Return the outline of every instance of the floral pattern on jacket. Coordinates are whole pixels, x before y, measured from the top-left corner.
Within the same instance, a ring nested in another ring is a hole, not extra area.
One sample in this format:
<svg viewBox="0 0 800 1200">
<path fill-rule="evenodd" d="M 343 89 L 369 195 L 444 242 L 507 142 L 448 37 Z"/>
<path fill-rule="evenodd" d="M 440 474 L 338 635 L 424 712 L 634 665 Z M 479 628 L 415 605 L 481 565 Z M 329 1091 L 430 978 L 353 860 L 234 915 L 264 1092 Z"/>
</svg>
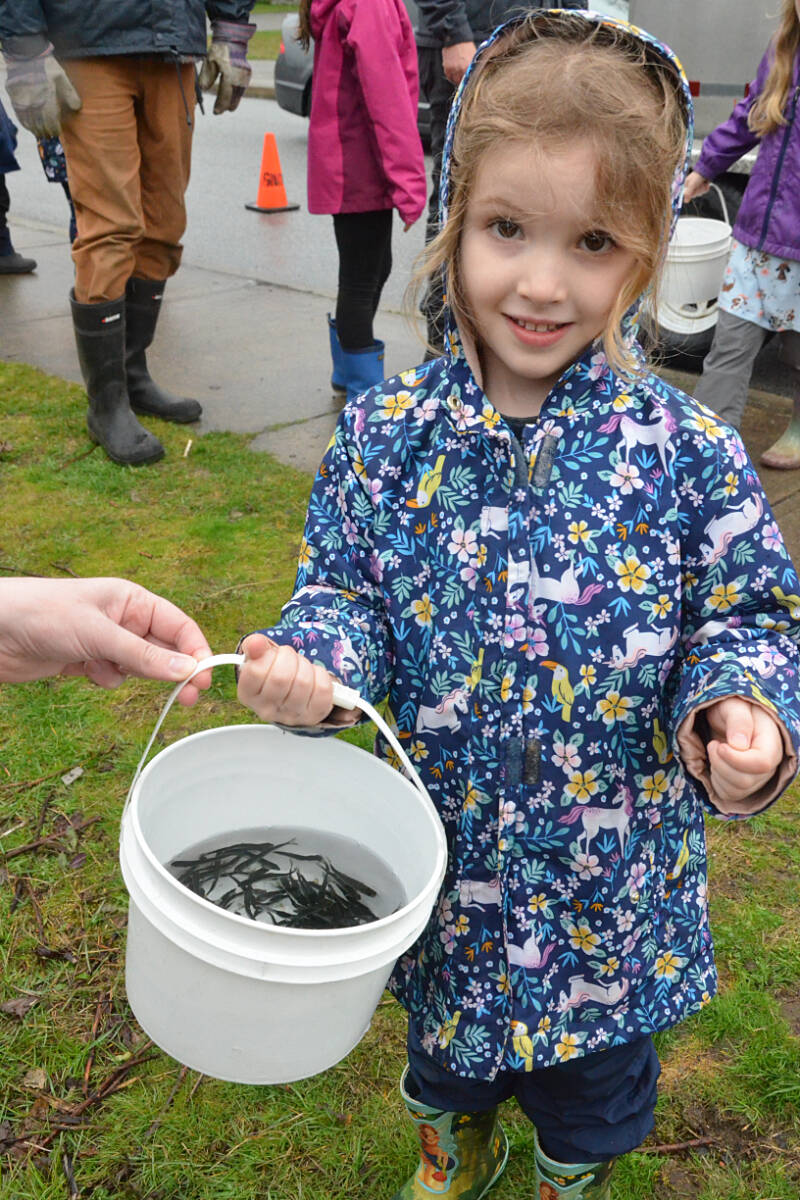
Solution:
<svg viewBox="0 0 800 1200">
<path fill-rule="evenodd" d="M 520 443 L 481 389 L 454 330 L 448 355 L 385 382 L 346 406 L 320 468 L 310 500 L 295 593 L 270 633 L 323 665 L 375 704 L 388 695 L 390 717 L 443 819 L 449 850 L 445 880 L 428 927 L 395 968 L 391 984 L 431 1057 L 459 1075 L 491 1079 L 499 1070 L 551 1065 L 670 1026 L 707 1003 L 717 987 L 708 914 L 704 812 L 712 809 L 702 785 L 683 770 L 675 735 L 686 716 L 730 694 L 746 696 L 780 716 L 796 754 L 800 733 L 800 584 L 741 438 L 700 404 L 647 371 L 632 380 L 614 375 L 596 344 L 566 370 Z M 396 765 L 392 750 L 379 739 L 377 751 Z"/>
</svg>

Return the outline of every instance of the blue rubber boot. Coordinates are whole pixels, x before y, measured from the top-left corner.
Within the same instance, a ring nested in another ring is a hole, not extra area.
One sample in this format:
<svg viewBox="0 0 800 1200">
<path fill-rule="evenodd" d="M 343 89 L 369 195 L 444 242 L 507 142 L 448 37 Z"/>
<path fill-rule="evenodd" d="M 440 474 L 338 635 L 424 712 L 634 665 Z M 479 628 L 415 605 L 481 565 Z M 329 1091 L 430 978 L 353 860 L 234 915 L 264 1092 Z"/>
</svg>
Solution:
<svg viewBox="0 0 800 1200">
<path fill-rule="evenodd" d="M 331 379 L 331 386 L 337 398 L 344 399 L 347 391 L 344 372 L 343 353 L 339 340 L 335 320 L 327 313 L 331 356 L 333 367 Z"/>
<path fill-rule="evenodd" d="M 343 367 L 348 401 L 361 394 L 384 380 L 384 359 L 385 343 L 376 339 L 372 346 L 361 350 L 351 351 L 342 350 Z"/>
</svg>

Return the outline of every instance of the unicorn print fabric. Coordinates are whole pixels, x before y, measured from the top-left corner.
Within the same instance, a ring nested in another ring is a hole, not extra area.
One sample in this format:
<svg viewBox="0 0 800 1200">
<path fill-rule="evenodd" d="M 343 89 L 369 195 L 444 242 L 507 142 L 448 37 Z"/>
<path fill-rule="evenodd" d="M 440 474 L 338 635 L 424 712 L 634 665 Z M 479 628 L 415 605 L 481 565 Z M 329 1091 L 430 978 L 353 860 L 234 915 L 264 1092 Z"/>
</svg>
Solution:
<svg viewBox="0 0 800 1200">
<path fill-rule="evenodd" d="M 775 778 L 746 806 L 748 813 L 770 804 L 797 772 L 800 584 L 739 435 L 698 403 L 649 372 L 628 379 L 611 371 L 599 341 L 567 368 L 519 440 L 482 390 L 473 357 L 452 325 L 448 355 L 387 381 L 346 406 L 311 493 L 295 594 L 269 635 L 300 650 L 376 704 L 386 698 L 401 739 L 442 815 L 451 849 L 442 893 L 425 933 L 397 965 L 391 984 L 430 1057 L 459 1075 L 490 1079 L 504 1066 L 518 1071 L 563 1062 L 670 1026 L 706 1004 L 717 988 L 706 896 L 705 812 L 735 819 L 681 760 L 676 734 L 687 718 L 702 730 L 702 708 L 728 695 L 741 695 L 776 714 L 783 727 L 785 756 Z M 680 70 L 670 52 L 642 33 L 651 51 Z M 448 204 L 445 155 L 442 213 Z M 451 143 L 463 85 L 451 117 Z M 635 348 L 633 315 L 625 330 Z M 673 189 L 678 213 L 681 176 Z"/>
</svg>

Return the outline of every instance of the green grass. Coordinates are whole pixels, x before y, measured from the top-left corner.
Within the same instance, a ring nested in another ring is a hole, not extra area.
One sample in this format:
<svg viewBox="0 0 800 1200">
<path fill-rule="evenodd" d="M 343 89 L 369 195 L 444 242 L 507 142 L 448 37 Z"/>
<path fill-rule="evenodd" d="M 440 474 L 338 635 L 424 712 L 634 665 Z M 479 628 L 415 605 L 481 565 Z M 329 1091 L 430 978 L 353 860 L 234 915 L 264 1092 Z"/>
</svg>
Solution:
<svg viewBox="0 0 800 1200">
<path fill-rule="evenodd" d="M 384 1001 L 366 1038 L 345 1062 L 318 1078 L 272 1089 L 237 1086 L 198 1076 L 148 1045 L 127 1007 L 123 978 L 126 898 L 117 863 L 119 817 L 127 786 L 168 690 L 164 684 L 129 680 L 118 692 L 103 692 L 80 680 L 60 679 L 0 689 L 0 844 L 6 853 L 43 835 L 61 833 L 48 848 L 0 861 L 0 1004 L 35 999 L 25 1014 L 0 1016 L 0 1198 L 6 1200 L 270 1200 L 326 1200 L 341 1196 L 390 1197 L 414 1165 L 414 1141 L 395 1088 L 404 1060 L 404 1018 L 397 1004 Z M 82 390 L 19 365 L 0 365 L 0 571 L 58 576 L 104 573 L 130 576 L 176 601 L 200 621 L 215 651 L 233 650 L 241 633 L 273 619 L 290 591 L 310 479 L 264 456 L 251 453 L 244 436 L 197 435 L 186 458 L 187 431 L 154 423 L 168 456 L 150 469 L 121 469 L 87 446 Z M 710 825 L 712 918 L 722 982 L 721 996 L 697 1018 L 658 1038 L 664 1069 L 656 1128 L 644 1149 L 618 1164 L 613 1200 L 796 1200 L 800 1192 L 800 845 L 797 838 L 800 799 L 796 788 L 767 815 L 747 824 Z M 209 693 L 192 710 L 172 710 L 163 732 L 168 743 L 195 730 L 250 719 L 236 701 L 232 671 L 221 668 Z M 532 1129 L 512 1104 L 505 1115 L 513 1146 L 509 1170 L 491 1196 L 504 1200 L 531 1196 Z M 95 1103 L 85 1103 L 117 1070 L 124 1086 Z M 60 778 L 75 764 L 84 767 L 82 777 L 67 787 Z M 683 1151 L 645 1151 L 686 1141 L 700 1143 Z M 69 827 L 81 821 L 94 821 L 78 834 Z"/>
<path fill-rule="evenodd" d="M 253 12 L 276 13 L 295 12 L 298 7 L 298 3 L 270 3 L 269 0 L 257 0 L 253 7 Z"/>
<path fill-rule="evenodd" d="M 281 40 L 281 34 L 279 30 L 268 30 L 266 31 L 256 31 L 251 38 L 248 48 L 248 58 L 255 60 L 275 60 L 278 56 Z"/>
</svg>

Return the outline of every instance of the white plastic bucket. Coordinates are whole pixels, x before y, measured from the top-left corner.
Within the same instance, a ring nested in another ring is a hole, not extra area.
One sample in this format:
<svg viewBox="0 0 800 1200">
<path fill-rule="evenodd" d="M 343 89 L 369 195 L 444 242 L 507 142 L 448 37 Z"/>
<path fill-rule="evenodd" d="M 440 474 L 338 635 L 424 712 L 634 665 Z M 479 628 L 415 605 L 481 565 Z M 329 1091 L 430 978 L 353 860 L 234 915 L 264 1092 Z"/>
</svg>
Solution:
<svg viewBox="0 0 800 1200">
<path fill-rule="evenodd" d="M 251 1084 L 283 1083 L 317 1074 L 343 1059 L 365 1034 L 396 959 L 418 938 L 427 923 L 444 874 L 447 847 L 441 822 L 427 793 L 374 756 L 336 738 L 303 738 L 263 724 L 216 728 L 189 736 L 162 751 L 134 779 L 121 826 L 120 862 L 130 898 L 125 978 L 129 1002 L 138 1022 L 156 1044 L 184 1064 L 216 1078 Z M 402 883 L 408 903 L 391 915 L 358 927 L 318 931 L 270 926 L 227 911 L 196 895 L 177 881 L 165 865 L 192 845 L 211 837 L 273 824 L 300 826 L 355 838 L 389 864 Z M 353 693 L 348 694 L 360 707 L 370 708 Z M 226 654 L 205 663 L 234 660 Z"/>
<path fill-rule="evenodd" d="M 727 220 L 692 217 L 680 217 L 668 249 L 658 297 L 658 323 L 674 333 L 701 333 L 715 324 L 717 317 L 717 297 L 722 284 L 731 241 L 731 227 Z"/>
</svg>

